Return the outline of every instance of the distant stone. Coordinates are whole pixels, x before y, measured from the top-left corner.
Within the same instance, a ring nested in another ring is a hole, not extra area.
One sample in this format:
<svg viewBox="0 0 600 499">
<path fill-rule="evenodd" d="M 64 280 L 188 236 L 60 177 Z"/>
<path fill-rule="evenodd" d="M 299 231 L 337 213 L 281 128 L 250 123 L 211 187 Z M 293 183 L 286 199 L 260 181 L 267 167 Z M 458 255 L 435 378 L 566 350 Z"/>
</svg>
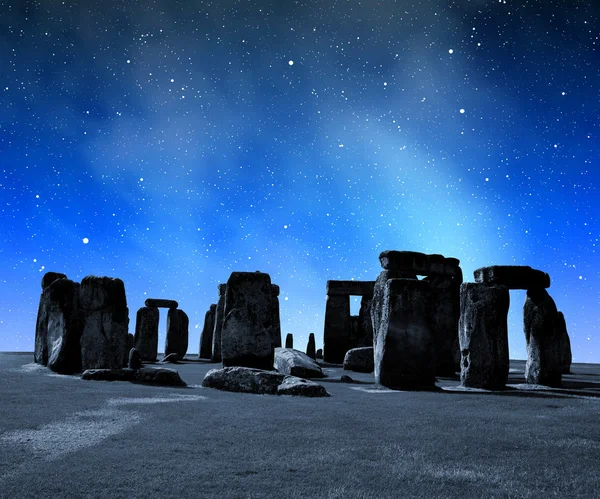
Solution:
<svg viewBox="0 0 600 499">
<path fill-rule="evenodd" d="M 108 277 L 87 276 L 83 278 L 80 288 L 80 306 L 84 313 L 85 322 L 81 336 L 81 353 L 82 369 L 105 369 L 122 368 L 127 357 L 127 350 L 129 315 L 124 284 L 121 279 Z"/>
<path fill-rule="evenodd" d="M 342 375 L 340 379 L 341 382 L 346 383 L 354 383 L 355 381 L 350 376 L 346 375 Z"/>
<path fill-rule="evenodd" d="M 181 357 L 176 353 L 172 353 L 167 355 L 162 359 L 161 363 L 172 363 L 176 364 L 180 363 L 180 361 Z"/>
<path fill-rule="evenodd" d="M 44 289 L 54 282 L 55 280 L 63 278 L 67 278 L 66 274 L 54 272 L 46 272 L 43 277 L 41 283 L 42 290 Z"/>
<path fill-rule="evenodd" d="M 322 349 L 317 349 L 316 354 L 316 358 L 319 359 L 323 359 L 323 353 Z"/>
<path fill-rule="evenodd" d="M 330 395 L 323 386 L 317 383 L 307 380 L 292 376 L 286 376 L 281 384 L 277 387 L 277 395 L 305 396 L 306 397 L 329 397 Z"/>
<path fill-rule="evenodd" d="M 285 348 L 293 349 L 293 335 L 292 333 L 289 333 L 286 335 Z"/>
<path fill-rule="evenodd" d="M 315 346 L 316 348 L 314 333 L 310 333 L 309 336 L 306 352 L 307 356 L 314 360 L 316 359 L 316 355 Z"/>
<path fill-rule="evenodd" d="M 563 336 L 556 323 L 558 312 L 554 301 L 545 289 L 528 289 L 523 309 L 524 327 L 528 357 L 525 368 L 526 383 L 558 387 L 561 383 L 563 364 L 562 344 Z"/>
<path fill-rule="evenodd" d="M 187 352 L 189 337 L 189 319 L 186 313 L 181 310 L 173 308 L 169 308 L 167 315 L 167 328 L 165 344 L 165 355 L 172 353 L 177 353 L 182 360 Z"/>
<path fill-rule="evenodd" d="M 142 360 L 140 355 L 136 348 L 132 348 L 129 352 L 128 364 L 128 368 L 133 369 L 138 369 L 142 368 Z"/>
<path fill-rule="evenodd" d="M 159 310 L 155 307 L 142 307 L 137 311 L 134 342 L 137 349 L 143 361 L 156 362 L 158 351 L 158 338 L 159 316 Z"/>
<path fill-rule="evenodd" d="M 461 352 L 461 384 L 466 387 L 495 390 L 504 388 L 508 379 L 509 367 L 508 335 L 507 318 L 510 301 L 508 287 L 500 285 L 488 285 L 484 283 L 463 283 L 460 288 L 460 306 L 459 337 Z"/>
<path fill-rule="evenodd" d="M 370 373 L 374 371 L 374 347 L 362 347 L 349 350 L 344 357 L 343 369 L 363 373 Z"/>
<path fill-rule="evenodd" d="M 557 332 L 561 339 L 561 350 L 562 354 L 561 371 L 562 374 L 569 374 L 572 361 L 572 354 L 570 340 L 567 330 L 565 319 L 563 313 L 559 311 L 557 314 L 555 321 L 555 325 Z"/>
<path fill-rule="evenodd" d="M 550 287 L 550 276 L 546 273 L 532 268 L 528 266 L 491 266 L 480 268 L 474 271 L 474 278 L 476 283 L 485 283 L 491 285 L 501 285 L 505 286 L 509 289 L 521 289 L 525 290 Z"/>
<path fill-rule="evenodd" d="M 213 340 L 215 317 L 217 305 L 215 304 L 211 304 L 208 311 L 206 312 L 205 316 L 203 329 L 201 333 L 199 349 L 199 359 L 210 359 L 212 355 Z"/>
<path fill-rule="evenodd" d="M 119 369 L 93 369 L 85 370 L 80 377 L 85 380 L 108 381 L 126 381 L 149 384 L 167 386 L 188 386 L 180 377 L 178 372 L 172 369 L 160 368 L 142 368 L 138 369 L 123 368 Z"/>
<path fill-rule="evenodd" d="M 274 356 L 274 369 L 283 374 L 305 378 L 320 378 L 325 377 L 320 366 L 312 359 L 300 351 L 290 348 L 276 348 Z"/>
<path fill-rule="evenodd" d="M 155 299 L 149 298 L 145 300 L 145 307 L 171 308 L 175 309 L 178 308 L 178 302 L 174 300 L 164 299 Z"/>
<path fill-rule="evenodd" d="M 222 325 L 223 325 L 226 288 L 226 284 L 219 284 L 218 287 L 219 296 L 216 309 L 213 336 L 211 359 L 211 362 L 221 362 L 222 358 L 221 351 Z"/>
</svg>

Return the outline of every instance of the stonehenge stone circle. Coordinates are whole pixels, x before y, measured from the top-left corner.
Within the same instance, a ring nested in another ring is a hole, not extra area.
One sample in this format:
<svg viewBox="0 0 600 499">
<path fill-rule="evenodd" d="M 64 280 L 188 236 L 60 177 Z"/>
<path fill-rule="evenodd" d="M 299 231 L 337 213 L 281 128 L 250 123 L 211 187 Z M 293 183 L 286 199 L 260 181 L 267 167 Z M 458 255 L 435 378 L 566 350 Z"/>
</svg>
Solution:
<svg viewBox="0 0 600 499">
<path fill-rule="evenodd" d="M 322 349 L 317 349 L 316 354 L 316 358 L 319 359 L 323 359 L 323 353 Z"/>
<path fill-rule="evenodd" d="M 224 313 L 226 289 L 227 284 L 218 284 L 218 290 L 219 296 L 215 315 L 213 337 L 211 359 L 212 362 L 222 362 L 221 349 L 221 342 Z"/>
<path fill-rule="evenodd" d="M 164 354 L 166 356 L 172 353 L 177 353 L 180 359 L 183 359 L 188 350 L 189 330 L 189 318 L 182 310 L 174 308 L 169 308 L 167 316 L 167 328 Z"/>
<path fill-rule="evenodd" d="M 495 390 L 504 388 L 508 380 L 509 366 L 508 337 L 507 317 L 510 300 L 508 288 L 503 285 L 489 285 L 485 283 L 462 283 L 460 289 L 460 307 L 459 336 L 461 352 L 461 384 L 466 387 L 479 388 Z"/>
<path fill-rule="evenodd" d="M 289 333 L 286 335 L 285 348 L 288 348 L 293 349 L 293 334 L 291 333 Z"/>
<path fill-rule="evenodd" d="M 539 270 L 536 270 L 528 266 L 490 266 L 480 268 L 474 271 L 475 283 L 497 284 L 506 286 L 509 289 L 524 289 L 524 290 L 550 287 L 550 278 L 548 274 Z"/>
<path fill-rule="evenodd" d="M 162 299 L 157 299 L 149 298 L 145 300 L 145 304 L 147 307 L 168 308 L 174 308 L 174 309 L 178 308 L 178 302 L 174 300 Z"/>
<path fill-rule="evenodd" d="M 138 309 L 136 317 L 135 335 L 134 336 L 135 347 L 139 353 L 142 360 L 149 362 L 156 362 L 158 354 L 158 339 L 159 317 L 159 311 L 157 307 L 151 307 L 145 306 Z"/>
<path fill-rule="evenodd" d="M 462 272 L 459 266 L 459 261 L 454 258 L 447 258 L 442 255 L 434 254 L 429 255 L 422 253 L 410 251 L 403 251 L 387 250 L 380 253 L 379 259 L 383 270 L 400 271 L 412 274 L 427 276 L 432 275 L 443 275 L 449 277 L 458 277 L 462 282 Z"/>
<path fill-rule="evenodd" d="M 65 274 L 53 272 L 47 272 L 43 277 L 41 281 L 42 291 L 40 298 L 36 322 L 35 342 L 34 353 L 34 361 L 45 366 L 48 362 L 48 346 L 47 342 L 48 324 L 48 315 L 50 303 L 50 292 L 46 293 L 44 292 L 55 280 L 68 278 Z M 54 300 L 59 297 L 56 292 L 53 294 Z"/>
<path fill-rule="evenodd" d="M 273 293 L 269 274 L 258 272 L 232 272 L 227 283 L 224 316 L 221 341 L 221 354 L 224 367 L 237 366 L 262 369 L 272 369 L 276 340 L 277 328 L 274 322 L 275 315 Z"/>
<path fill-rule="evenodd" d="M 324 377 L 321 367 L 313 360 L 305 354 L 292 348 L 281 348 L 279 347 L 275 349 L 274 360 L 274 369 L 281 373 L 302 378 L 320 378 Z"/>
<path fill-rule="evenodd" d="M 206 311 L 203 329 L 201 333 L 199 349 L 199 359 L 211 359 L 213 346 L 213 340 L 215 317 L 217 305 L 215 304 L 211 304 L 207 313 Z"/>
<path fill-rule="evenodd" d="M 306 355 L 314 360 L 316 359 L 316 352 L 315 348 L 316 348 L 314 333 L 310 333 L 309 336 L 306 352 Z"/>
<path fill-rule="evenodd" d="M 375 334 L 377 338 L 374 347 L 374 370 L 376 383 L 392 389 L 404 389 L 429 388 L 435 386 L 435 350 L 433 333 L 430 326 L 428 317 L 431 304 L 431 286 L 427 281 L 400 278 L 387 280 L 383 289 L 383 301 L 379 325 Z"/>
</svg>

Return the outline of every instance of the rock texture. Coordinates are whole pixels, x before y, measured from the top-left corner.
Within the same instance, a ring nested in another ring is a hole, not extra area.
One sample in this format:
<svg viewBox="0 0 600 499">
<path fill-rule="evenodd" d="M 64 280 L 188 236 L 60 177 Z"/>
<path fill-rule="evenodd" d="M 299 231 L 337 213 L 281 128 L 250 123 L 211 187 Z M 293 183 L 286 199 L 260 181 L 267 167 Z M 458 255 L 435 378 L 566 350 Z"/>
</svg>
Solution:
<svg viewBox="0 0 600 499">
<path fill-rule="evenodd" d="M 374 371 L 374 347 L 362 347 L 349 350 L 345 356 L 343 366 L 344 370 L 348 370 L 365 373 L 370 373 Z"/>
<path fill-rule="evenodd" d="M 142 360 L 140 355 L 137 349 L 135 348 L 131 348 L 129 352 L 128 361 L 128 368 L 131 369 L 138 369 L 142 368 Z"/>
<path fill-rule="evenodd" d="M 85 380 L 110 381 L 129 381 L 133 382 L 167 386 L 188 386 L 180 377 L 178 372 L 172 369 L 160 368 L 144 368 L 136 369 L 123 368 L 119 369 L 93 369 L 85 370 L 80 377 Z"/>
<path fill-rule="evenodd" d="M 217 305 L 215 304 L 211 304 L 208 311 L 206 312 L 205 317 L 204 324 L 200 339 L 199 352 L 199 358 L 204 359 L 210 359 L 212 355 L 213 340 L 215 317 Z"/>
<path fill-rule="evenodd" d="M 434 338 L 429 323 L 428 316 L 431 305 L 431 287 L 428 282 L 410 279 L 387 279 L 384 289 L 379 327 L 376 333 L 377 337 L 374 348 L 374 369 L 376 382 L 391 389 L 406 389 L 427 388 L 435 386 L 435 355 Z"/>
<path fill-rule="evenodd" d="M 273 321 L 274 333 L 273 331 L 274 341 L 273 348 L 282 347 L 281 338 L 280 313 L 279 302 L 280 287 L 276 284 L 272 284 L 272 297 L 273 317 Z"/>
<path fill-rule="evenodd" d="M 134 338 L 135 346 L 141 356 L 142 360 L 150 362 L 156 362 L 158 351 L 158 340 L 159 312 L 158 308 L 145 306 L 140 308 L 137 312 L 136 319 L 135 333 Z"/>
<path fill-rule="evenodd" d="M 554 386 L 560 386 L 563 368 L 562 333 L 557 327 L 557 318 L 558 312 L 554 301 L 544 288 L 532 289 L 527 291 L 523 312 L 524 322 L 524 327 L 528 356 L 525 371 L 526 383 Z"/>
<path fill-rule="evenodd" d="M 371 312 L 372 294 L 369 296 L 362 296 L 360 309 L 358 319 L 359 337 L 355 347 L 368 347 L 373 345 L 373 329 L 371 317 Z"/>
<path fill-rule="evenodd" d="M 460 307 L 459 336 L 461 352 L 461 382 L 463 386 L 493 390 L 504 388 L 508 379 L 509 364 L 507 316 L 510 302 L 508 287 L 500 285 L 489 285 L 482 283 L 463 283 L 460 288 Z"/>
<path fill-rule="evenodd" d="M 550 287 L 550 278 L 548 274 L 539 270 L 536 270 L 528 266 L 490 266 L 477 269 L 474 272 L 475 283 L 481 283 L 501 285 L 505 286 L 509 289 L 523 289 L 525 290 Z"/>
<path fill-rule="evenodd" d="M 48 362 L 48 352 L 47 337 L 48 329 L 49 293 L 44 294 L 44 290 L 50 286 L 55 280 L 68 278 L 65 274 L 53 272 L 47 272 L 43 277 L 41 282 L 42 290 L 39 303 L 36 324 L 34 355 L 34 362 L 46 366 Z"/>
<path fill-rule="evenodd" d="M 274 349 L 277 329 L 273 322 L 273 296 L 270 277 L 268 274 L 259 272 L 232 272 L 227 284 L 224 317 L 221 342 L 221 353 L 224 367 L 239 366 L 262 369 L 271 369 L 273 365 Z"/>
<path fill-rule="evenodd" d="M 350 303 L 348 295 L 327 295 L 326 300 L 326 306 L 324 328 L 323 353 L 325 362 L 341 364 L 347 350 L 351 348 L 351 332 Z"/>
<path fill-rule="evenodd" d="M 455 258 L 447 258 L 442 255 L 434 254 L 429 255 L 422 253 L 410 251 L 402 251 L 388 250 L 382 252 L 379 257 L 380 263 L 384 270 L 401 271 L 425 276 L 434 275 L 442 275 L 450 277 L 459 277 L 462 283 L 462 272 L 459 266 L 459 261 Z"/>
<path fill-rule="evenodd" d="M 271 371 L 236 366 L 210 370 L 206 375 L 202 382 L 203 387 L 227 391 L 258 394 L 318 396 L 329 396 L 324 387 L 313 382 Z"/>
<path fill-rule="evenodd" d="M 172 353 L 177 353 L 180 358 L 183 359 L 188 350 L 189 332 L 189 319 L 187 315 L 184 311 L 173 308 L 169 308 L 167 316 L 167 328 L 165 344 L 165 355 L 168 355 Z"/>
<path fill-rule="evenodd" d="M 291 333 L 289 333 L 286 335 L 285 348 L 289 349 L 293 349 L 293 334 Z"/>
<path fill-rule="evenodd" d="M 555 321 L 555 326 L 557 330 L 557 334 L 561 337 L 561 349 L 562 355 L 561 370 L 561 374 L 569 374 L 572 361 L 572 356 L 570 340 L 567 330 L 565 319 L 563 313 L 559 311 L 557 314 Z"/>
<path fill-rule="evenodd" d="M 129 318 L 124 284 L 122 280 L 117 278 L 91 276 L 83 277 L 79 291 L 80 301 L 80 306 L 85 316 L 83 330 L 81 336 L 81 366 L 82 370 L 91 369 L 105 369 L 122 368 L 127 357 L 127 341 Z"/>
<path fill-rule="evenodd" d="M 146 307 L 168 308 L 172 308 L 174 309 L 178 308 L 178 302 L 174 300 L 163 299 L 159 299 L 147 298 L 145 302 Z"/>
<path fill-rule="evenodd" d="M 219 297 L 215 314 L 215 319 L 213 335 L 213 339 L 211 357 L 212 362 L 222 362 L 221 349 L 222 327 L 223 323 L 226 288 L 226 284 L 219 284 L 218 287 Z"/>
<path fill-rule="evenodd" d="M 300 351 L 289 348 L 276 348 L 274 356 L 274 369 L 283 374 L 305 378 L 320 378 L 325 377 L 319 365 L 312 359 Z"/>
<path fill-rule="evenodd" d="M 310 333 L 309 336 L 306 352 L 307 356 L 314 360 L 316 359 L 316 352 L 315 347 L 316 349 L 314 333 Z"/>
</svg>

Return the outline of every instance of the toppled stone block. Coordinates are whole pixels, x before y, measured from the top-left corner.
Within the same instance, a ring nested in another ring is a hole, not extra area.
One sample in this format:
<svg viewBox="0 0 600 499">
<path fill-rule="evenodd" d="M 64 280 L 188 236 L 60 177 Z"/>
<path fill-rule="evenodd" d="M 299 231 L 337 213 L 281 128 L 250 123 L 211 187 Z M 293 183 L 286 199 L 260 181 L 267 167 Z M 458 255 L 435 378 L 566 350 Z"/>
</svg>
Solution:
<svg viewBox="0 0 600 499">
<path fill-rule="evenodd" d="M 362 347 L 349 350 L 344 357 L 343 369 L 363 373 L 370 373 L 374 371 L 374 347 Z"/>
<path fill-rule="evenodd" d="M 480 268 L 474 271 L 474 278 L 476 283 L 485 283 L 489 285 L 501 285 L 505 286 L 509 289 L 522 289 L 524 290 L 550 287 L 550 277 L 547 273 L 534 269 L 529 266 L 491 266 Z"/>
<path fill-rule="evenodd" d="M 122 368 L 120 369 L 93 369 L 85 370 L 80 377 L 85 380 L 108 381 L 126 381 L 166 386 L 188 386 L 180 377 L 178 372 L 172 369 L 160 368 L 144 368 L 136 369 Z"/>
<path fill-rule="evenodd" d="M 157 299 L 149 298 L 145 300 L 145 306 L 148 307 L 167 308 L 174 309 L 178 308 L 178 302 L 174 300 L 164 299 Z"/>
<path fill-rule="evenodd" d="M 494 390 L 503 389 L 507 383 L 509 371 L 508 335 L 507 318 L 510 300 L 508 287 L 500 285 L 490 285 L 483 283 L 463 283 L 460 288 L 460 307 L 459 336 L 461 352 L 461 384 L 466 387 Z"/>
<path fill-rule="evenodd" d="M 320 366 L 312 359 L 300 351 L 289 348 L 276 348 L 274 356 L 274 369 L 283 374 L 305 378 L 320 378 L 325 377 Z"/>
<path fill-rule="evenodd" d="M 317 349 L 316 354 L 316 358 L 319 359 L 323 359 L 323 353 L 322 349 Z"/>
<path fill-rule="evenodd" d="M 305 396 L 306 397 L 329 397 L 330 395 L 323 386 L 314 382 L 296 377 L 292 376 L 286 376 L 281 384 L 277 387 L 277 395 Z"/>
<path fill-rule="evenodd" d="M 156 361 L 158 353 L 158 344 L 159 310 L 155 307 L 142 307 L 137 311 L 135 333 L 134 340 L 135 346 L 139 353 L 143 361 L 152 362 Z"/>
</svg>

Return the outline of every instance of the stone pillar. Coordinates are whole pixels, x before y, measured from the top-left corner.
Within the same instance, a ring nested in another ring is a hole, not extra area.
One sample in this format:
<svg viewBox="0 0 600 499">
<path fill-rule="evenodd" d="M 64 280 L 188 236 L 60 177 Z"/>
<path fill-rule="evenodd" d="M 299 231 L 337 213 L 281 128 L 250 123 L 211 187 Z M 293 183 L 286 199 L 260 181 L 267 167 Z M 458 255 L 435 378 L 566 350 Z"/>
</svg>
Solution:
<svg viewBox="0 0 600 499">
<path fill-rule="evenodd" d="M 356 347 L 366 347 L 373 346 L 373 329 L 371 317 L 371 310 L 372 296 L 362 296 L 361 301 L 361 305 L 358 318 L 360 334 L 360 338 Z"/>
<path fill-rule="evenodd" d="M 215 320 L 215 316 L 217 305 L 215 304 L 211 304 L 209 310 L 206 312 L 203 329 L 201 334 L 199 348 L 199 359 L 210 359 L 212 355 L 213 339 Z"/>
<path fill-rule="evenodd" d="M 273 298 L 273 311 L 274 337 L 275 339 L 274 348 L 280 347 L 282 346 L 281 341 L 280 310 L 279 305 L 279 300 L 280 288 L 278 285 L 272 284 Z"/>
<path fill-rule="evenodd" d="M 185 312 L 175 308 L 169 308 L 167 316 L 167 326 L 164 356 L 174 353 L 178 355 L 181 360 L 187 352 L 188 345 L 189 325 L 189 320 Z"/>
<path fill-rule="evenodd" d="M 345 354 L 351 347 L 351 342 L 350 338 L 351 332 L 350 307 L 349 295 L 332 295 L 328 294 L 326 300 L 326 304 L 323 347 L 324 362 L 342 364 Z"/>
<path fill-rule="evenodd" d="M 562 332 L 556 326 L 558 312 L 554 301 L 544 288 L 527 290 L 523 311 L 524 325 L 528 356 L 525 371 L 526 383 L 553 386 L 560 386 L 561 382 L 563 364 L 562 343 Z"/>
<path fill-rule="evenodd" d="M 428 282 L 411 279 L 388 279 L 383 290 L 383 301 L 374 350 L 375 383 L 394 389 L 429 388 L 435 386 L 435 361 L 434 338 L 430 327 L 428 318 L 431 301 L 431 288 Z"/>
<path fill-rule="evenodd" d="M 226 289 L 226 284 L 218 284 L 218 290 L 219 296 L 215 314 L 214 328 L 213 335 L 212 347 L 211 362 L 222 362 L 221 349 L 222 328 L 224 313 Z"/>
<path fill-rule="evenodd" d="M 507 317 L 510 300 L 508 288 L 502 285 L 489 285 L 485 283 L 463 283 L 460 288 L 460 306 L 459 337 L 461 352 L 461 382 L 463 386 L 493 390 L 504 388 L 508 380 L 509 366 L 508 336 Z"/>
<path fill-rule="evenodd" d="M 44 290 L 55 281 L 62 278 L 68 278 L 65 274 L 53 272 L 48 272 L 44 274 L 41 282 L 42 292 L 40 298 L 36 323 L 34 358 L 34 362 L 46 366 L 48 362 L 48 347 L 47 343 L 48 323 L 48 302 L 47 297 L 44 299 Z"/>
<path fill-rule="evenodd" d="M 293 348 L 293 335 L 292 333 L 289 333 L 286 335 L 285 348 Z"/>
<path fill-rule="evenodd" d="M 555 321 L 555 327 L 557 328 L 557 332 L 561 338 L 562 365 L 561 374 L 569 374 L 572 361 L 572 356 L 570 340 L 567 330 L 565 319 L 563 313 L 559 311 L 557 314 Z"/>
<path fill-rule="evenodd" d="M 313 359 L 314 361 L 316 358 L 316 349 L 314 333 L 310 333 L 309 336 L 306 352 L 306 355 Z"/>
<path fill-rule="evenodd" d="M 182 310 L 177 309 L 178 317 L 179 341 L 180 349 L 178 353 L 181 360 L 183 359 L 187 352 L 189 344 L 189 318 L 187 314 Z"/>
<path fill-rule="evenodd" d="M 156 307 L 145 307 L 140 308 L 137 312 L 136 319 L 136 323 L 134 339 L 135 347 L 143 361 L 153 362 L 157 361 L 159 328 L 159 309 Z"/>
</svg>

